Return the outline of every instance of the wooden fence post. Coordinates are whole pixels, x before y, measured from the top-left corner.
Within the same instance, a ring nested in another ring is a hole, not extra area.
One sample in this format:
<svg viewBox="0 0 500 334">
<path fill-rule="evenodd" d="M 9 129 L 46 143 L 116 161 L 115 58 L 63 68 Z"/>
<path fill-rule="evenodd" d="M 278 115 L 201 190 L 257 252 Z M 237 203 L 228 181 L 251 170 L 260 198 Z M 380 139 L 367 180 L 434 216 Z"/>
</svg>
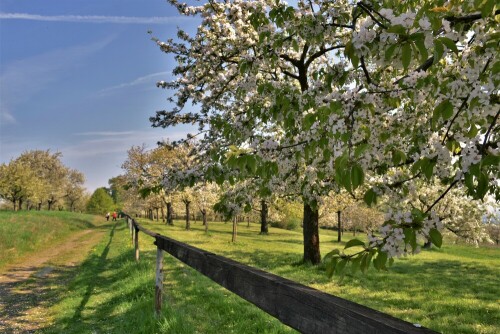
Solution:
<svg viewBox="0 0 500 334">
<path fill-rule="evenodd" d="M 156 275 L 155 298 L 155 311 L 157 316 L 159 316 L 161 312 L 162 305 L 163 285 L 163 261 L 164 253 L 159 244 L 157 244 L 156 270 Z M 157 240 L 156 244 L 158 242 L 158 238 Z"/>
<path fill-rule="evenodd" d="M 133 246 L 135 244 L 134 240 L 135 241 L 134 229 L 135 229 L 134 221 L 133 220 L 130 226 L 131 240 Z"/>
<path fill-rule="evenodd" d="M 133 219 L 129 220 L 129 230 L 132 237 L 133 234 L 133 220 L 131 220 Z"/>
<path fill-rule="evenodd" d="M 135 236 L 134 240 L 135 248 L 135 259 L 137 263 L 139 260 L 139 230 L 136 225 L 135 230 Z"/>
</svg>

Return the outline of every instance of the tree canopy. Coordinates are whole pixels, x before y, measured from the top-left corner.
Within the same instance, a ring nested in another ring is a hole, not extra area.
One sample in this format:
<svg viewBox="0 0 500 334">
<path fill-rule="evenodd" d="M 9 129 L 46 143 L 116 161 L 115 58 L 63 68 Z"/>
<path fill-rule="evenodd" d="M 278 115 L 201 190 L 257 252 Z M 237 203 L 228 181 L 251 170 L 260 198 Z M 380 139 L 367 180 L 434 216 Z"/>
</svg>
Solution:
<svg viewBox="0 0 500 334">
<path fill-rule="evenodd" d="M 191 181 L 201 176 L 218 183 L 257 180 L 259 197 L 275 193 L 299 195 L 304 203 L 304 260 L 316 263 L 320 260 L 317 229 L 318 212 L 323 196 L 342 189 L 371 206 L 386 197 L 391 208 L 378 234 L 371 234 L 369 243 L 351 243 L 348 247 L 365 247 L 354 253 L 333 253 L 329 255 L 330 271 L 341 271 L 348 263 L 365 268 L 372 262 L 379 269 L 384 269 L 389 259 L 418 251 L 417 239 L 431 240 L 435 245 L 441 245 L 442 218 L 435 209 L 452 190 L 459 189 L 473 199 L 500 198 L 499 175 L 499 104 L 500 62 L 496 57 L 500 35 L 498 30 L 499 10 L 495 1 L 359 1 L 298 1 L 294 7 L 283 1 L 209 1 L 195 7 L 169 0 L 184 15 L 202 17 L 195 36 L 179 30 L 176 39 L 161 40 L 154 38 L 161 50 L 175 58 L 174 81 L 157 83 L 159 87 L 175 90 L 172 109 L 159 111 L 150 119 L 155 127 L 169 127 L 182 123 L 197 124 L 200 132 L 199 157 L 205 162 L 174 177 Z M 411 195 L 437 182 L 441 188 L 420 207 L 410 205 Z M 188 104 L 196 105 L 186 111 Z"/>
</svg>

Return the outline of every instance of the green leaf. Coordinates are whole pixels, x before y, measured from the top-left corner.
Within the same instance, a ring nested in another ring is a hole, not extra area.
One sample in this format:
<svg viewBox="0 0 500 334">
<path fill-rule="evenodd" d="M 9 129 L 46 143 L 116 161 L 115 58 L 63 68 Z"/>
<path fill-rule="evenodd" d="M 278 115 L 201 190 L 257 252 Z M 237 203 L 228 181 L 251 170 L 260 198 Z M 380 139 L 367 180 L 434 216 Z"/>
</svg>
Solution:
<svg viewBox="0 0 500 334">
<path fill-rule="evenodd" d="M 361 258 L 361 256 L 358 256 L 358 257 L 351 259 L 351 271 L 354 275 L 360 268 Z"/>
<path fill-rule="evenodd" d="M 348 259 L 346 258 L 342 258 L 338 263 L 336 267 L 335 272 L 336 274 L 341 275 L 343 272 L 348 261 Z"/>
<path fill-rule="evenodd" d="M 355 152 L 354 154 L 356 158 L 358 158 L 369 148 L 369 144 L 365 143 L 363 143 L 359 145 L 355 148 Z"/>
<path fill-rule="evenodd" d="M 374 204 L 378 203 L 377 202 L 377 195 L 375 191 L 371 188 L 365 193 L 364 198 L 365 203 L 370 207 Z"/>
<path fill-rule="evenodd" d="M 428 163 L 424 163 L 422 167 L 422 171 L 427 179 L 429 180 L 432 178 L 433 174 L 433 170 L 436 164 L 436 162 L 427 159 Z"/>
<path fill-rule="evenodd" d="M 481 14 L 483 18 L 485 18 L 493 14 L 496 2 L 496 0 L 488 0 L 482 5 L 481 10 Z"/>
<path fill-rule="evenodd" d="M 499 166 L 500 164 L 500 156 L 490 155 L 486 155 L 481 161 L 481 166 Z"/>
<path fill-rule="evenodd" d="M 416 174 L 420 171 L 422 166 L 424 162 L 424 159 L 419 159 L 413 164 L 411 168 L 411 172 L 415 175 Z"/>
<path fill-rule="evenodd" d="M 385 60 L 387 61 L 391 60 L 393 54 L 397 46 L 397 44 L 393 44 L 393 45 L 386 49 L 385 54 Z"/>
<path fill-rule="evenodd" d="M 365 273 L 368 268 L 370 262 L 369 257 L 371 260 L 371 256 L 370 253 L 365 253 L 361 255 L 360 267 L 360 271 L 361 269 L 362 273 Z"/>
<path fill-rule="evenodd" d="M 444 53 L 444 47 L 442 43 L 439 39 L 435 39 L 437 40 L 434 40 L 434 63 L 436 63 L 440 60 Z"/>
<path fill-rule="evenodd" d="M 334 257 L 336 258 L 332 258 L 332 259 L 328 264 L 327 262 L 326 269 L 328 277 L 332 277 L 335 271 L 337 264 L 340 259 L 339 257 Z"/>
<path fill-rule="evenodd" d="M 390 33 L 395 33 L 401 35 L 403 35 L 407 33 L 407 30 L 403 26 L 398 24 L 399 25 L 394 25 L 388 28 L 386 31 Z"/>
<path fill-rule="evenodd" d="M 432 244 L 433 244 L 439 248 L 441 247 L 442 243 L 442 236 L 440 232 L 437 229 L 433 228 L 429 231 L 429 236 L 431 240 Z"/>
<path fill-rule="evenodd" d="M 354 190 L 362 184 L 363 184 L 364 180 L 364 172 L 362 168 L 357 164 L 355 164 L 351 169 L 351 175 L 352 189 Z"/>
<path fill-rule="evenodd" d="M 416 233 L 414 229 L 412 228 L 404 228 L 405 242 L 405 243 L 410 245 L 411 246 L 413 250 L 415 250 L 417 246 L 416 235 Z"/>
<path fill-rule="evenodd" d="M 378 256 L 374 259 L 373 263 L 375 268 L 378 270 L 387 270 L 386 265 L 385 265 L 387 261 L 388 257 L 387 253 L 383 251 L 379 251 L 378 254 Z"/>
<path fill-rule="evenodd" d="M 500 71 L 500 61 L 498 61 L 494 63 L 492 67 L 492 74 L 498 74 Z"/>
<path fill-rule="evenodd" d="M 433 114 L 433 123 L 437 123 L 440 117 L 444 119 L 445 120 L 450 119 L 453 114 L 453 107 L 452 103 L 448 100 L 445 100 L 435 107 Z"/>
<path fill-rule="evenodd" d="M 458 49 L 454 41 L 449 38 L 445 37 L 438 38 L 447 48 L 451 50 L 456 54 L 458 54 Z"/>
<path fill-rule="evenodd" d="M 345 249 L 358 246 L 364 247 L 365 245 L 366 244 L 362 241 L 357 239 L 350 239 L 346 244 L 344 248 Z"/>
<path fill-rule="evenodd" d="M 417 222 L 421 222 L 426 218 L 426 214 L 421 210 L 417 208 L 413 208 L 411 211 L 411 215 L 413 220 Z"/>
<path fill-rule="evenodd" d="M 488 186 L 489 180 L 488 175 L 484 173 L 480 173 L 480 174 L 478 178 L 478 183 L 476 191 L 477 199 L 483 199 L 486 194 L 488 190 Z"/>
<path fill-rule="evenodd" d="M 392 160 L 395 167 L 401 163 L 406 161 L 406 154 L 403 152 L 397 149 L 394 149 L 392 152 Z"/>
<path fill-rule="evenodd" d="M 402 46 L 402 63 L 405 70 L 407 70 L 409 66 L 411 61 L 412 51 L 410 43 L 407 43 Z"/>
<path fill-rule="evenodd" d="M 255 173 L 257 169 L 256 162 L 256 158 L 253 156 L 248 156 L 247 159 L 247 166 L 249 170 L 251 173 Z"/>
<path fill-rule="evenodd" d="M 417 48 L 419 51 L 421 61 L 426 61 L 429 55 L 426 47 L 425 46 L 424 39 L 422 38 L 415 40 L 415 44 Z"/>
</svg>

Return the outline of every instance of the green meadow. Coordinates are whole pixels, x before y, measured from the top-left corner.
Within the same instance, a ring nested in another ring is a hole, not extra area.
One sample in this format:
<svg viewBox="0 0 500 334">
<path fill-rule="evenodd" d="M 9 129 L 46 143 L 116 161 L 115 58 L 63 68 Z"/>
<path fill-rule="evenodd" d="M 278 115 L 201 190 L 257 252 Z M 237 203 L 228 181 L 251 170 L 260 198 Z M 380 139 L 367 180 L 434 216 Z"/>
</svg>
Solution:
<svg viewBox="0 0 500 334">
<path fill-rule="evenodd" d="M 173 227 L 156 222 L 141 220 L 145 227 L 170 237 L 321 290 L 390 314 L 401 319 L 445 333 L 500 333 L 500 249 L 495 247 L 474 248 L 466 245 L 455 245 L 445 242 L 442 248 L 423 252 L 417 256 L 399 259 L 386 273 L 370 269 L 367 274 L 347 275 L 341 283 L 336 278 L 328 279 L 322 266 L 317 267 L 301 264 L 302 236 L 300 232 L 270 228 L 270 235 L 259 235 L 259 224 L 239 223 L 237 242 L 231 243 L 231 224 L 209 223 L 210 232 L 206 235 L 200 222 L 192 223 L 192 231 L 184 231 L 184 222 L 176 221 Z M 80 266 L 67 269 L 50 282 L 49 304 L 46 311 L 47 325 L 39 332 L 46 333 L 271 333 L 292 333 L 296 332 L 256 307 L 228 291 L 167 254 L 164 261 L 164 307 L 160 317 L 154 315 L 155 248 L 152 238 L 140 233 L 140 262 L 136 263 L 128 229 L 124 221 L 120 220 L 110 224 L 105 236 L 92 250 Z M 335 248 L 342 248 L 345 243 L 337 244 L 337 232 L 320 230 L 321 250 L 323 255 Z M 345 232 L 343 240 L 347 241 L 353 236 Z"/>
</svg>

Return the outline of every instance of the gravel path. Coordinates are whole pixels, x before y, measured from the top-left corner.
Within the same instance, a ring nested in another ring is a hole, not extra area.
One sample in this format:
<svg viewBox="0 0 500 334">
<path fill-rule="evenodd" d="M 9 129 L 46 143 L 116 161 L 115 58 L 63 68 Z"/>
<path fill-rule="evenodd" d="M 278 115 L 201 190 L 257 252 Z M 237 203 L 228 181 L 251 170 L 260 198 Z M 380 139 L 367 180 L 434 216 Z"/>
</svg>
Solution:
<svg viewBox="0 0 500 334">
<path fill-rule="evenodd" d="M 73 235 L 61 244 L 37 253 L 29 258 L 5 268 L 0 274 L 0 333 L 10 334 L 19 333 L 34 333 L 39 329 L 50 324 L 50 318 L 47 314 L 47 308 L 51 305 L 51 301 L 57 297 L 55 287 L 63 285 L 69 280 L 74 269 L 86 256 L 93 246 L 97 244 L 104 235 L 104 231 L 98 230 L 85 230 Z"/>
</svg>

